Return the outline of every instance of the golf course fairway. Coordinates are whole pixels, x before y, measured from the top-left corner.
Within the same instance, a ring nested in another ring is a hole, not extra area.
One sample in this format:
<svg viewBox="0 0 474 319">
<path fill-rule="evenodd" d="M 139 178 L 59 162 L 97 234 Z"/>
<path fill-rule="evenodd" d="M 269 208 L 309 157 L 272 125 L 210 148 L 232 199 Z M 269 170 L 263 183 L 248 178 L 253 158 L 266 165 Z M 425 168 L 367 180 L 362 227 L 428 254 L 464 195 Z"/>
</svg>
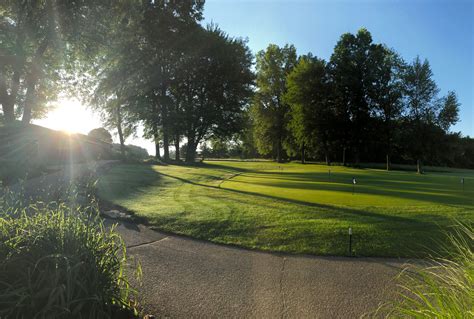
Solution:
<svg viewBox="0 0 474 319">
<path fill-rule="evenodd" d="M 456 222 L 474 223 L 474 171 L 449 169 L 419 175 L 413 172 L 353 168 L 312 164 L 232 161 L 209 161 L 194 166 L 174 165 L 121 164 L 114 167 L 99 179 L 99 195 L 102 199 L 125 208 L 157 229 L 215 242 L 272 251 L 325 255 L 348 255 L 348 227 L 353 229 L 352 255 L 360 256 L 421 257 L 442 251 L 445 236 Z"/>
</svg>

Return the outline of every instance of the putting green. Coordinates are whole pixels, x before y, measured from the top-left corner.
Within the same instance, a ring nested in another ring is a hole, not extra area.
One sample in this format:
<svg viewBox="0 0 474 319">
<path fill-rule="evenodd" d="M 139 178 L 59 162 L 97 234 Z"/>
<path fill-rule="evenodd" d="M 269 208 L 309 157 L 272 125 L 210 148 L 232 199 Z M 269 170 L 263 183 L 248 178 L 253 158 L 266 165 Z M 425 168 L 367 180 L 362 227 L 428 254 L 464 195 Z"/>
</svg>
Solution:
<svg viewBox="0 0 474 319">
<path fill-rule="evenodd" d="M 300 165 L 290 164 L 242 173 L 222 183 L 221 187 L 226 189 L 239 190 L 272 196 L 280 198 L 309 203 L 334 205 L 359 206 L 414 206 L 440 204 L 463 205 L 471 204 L 473 179 L 472 172 L 466 172 L 462 175 L 436 173 L 438 174 L 419 175 L 408 172 L 401 172 L 367 169 L 363 170 L 340 167 L 330 167 L 318 165 Z M 464 191 L 460 176 L 464 176 L 465 183 Z M 354 178 L 356 183 L 352 184 Z"/>
<path fill-rule="evenodd" d="M 352 226 L 354 254 L 361 256 L 385 256 L 422 257 L 441 249 L 445 232 L 450 230 L 455 220 L 465 222 L 474 222 L 474 170 L 454 170 L 418 175 L 413 172 L 355 169 L 345 167 L 290 163 L 222 161 L 211 161 L 199 165 L 188 166 L 117 165 L 99 179 L 99 195 L 104 199 L 126 208 L 158 229 L 216 242 L 266 250 L 325 255 L 347 255 L 348 228 Z M 461 177 L 465 178 L 464 191 L 460 181 Z M 354 177 L 357 181 L 356 185 L 351 184 Z"/>
</svg>

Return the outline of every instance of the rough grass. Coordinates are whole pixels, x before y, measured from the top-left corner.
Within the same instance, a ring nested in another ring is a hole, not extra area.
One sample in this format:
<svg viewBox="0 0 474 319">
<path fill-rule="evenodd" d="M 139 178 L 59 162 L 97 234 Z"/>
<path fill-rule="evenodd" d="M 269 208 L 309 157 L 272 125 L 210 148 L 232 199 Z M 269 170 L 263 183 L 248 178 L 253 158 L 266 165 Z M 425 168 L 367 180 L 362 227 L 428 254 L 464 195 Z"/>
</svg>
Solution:
<svg viewBox="0 0 474 319">
<path fill-rule="evenodd" d="M 424 268 L 409 266 L 399 276 L 401 291 L 401 297 L 396 301 L 384 305 L 374 313 L 373 318 L 474 318 L 474 224 L 458 224 L 453 231 L 449 234 L 445 253 L 449 258 L 436 258 L 431 261 L 429 266 Z"/>
<path fill-rule="evenodd" d="M 0 318 L 135 318 L 137 313 L 135 309 L 135 292 L 130 287 L 125 272 L 127 261 L 125 245 L 120 237 L 113 229 L 107 231 L 98 215 L 98 211 L 95 207 L 83 208 L 54 203 L 45 204 L 40 202 L 23 208 L 6 205 L 4 201 L 0 207 Z"/>
<path fill-rule="evenodd" d="M 133 211 L 159 229 L 217 242 L 267 250 L 324 255 L 348 255 L 348 228 L 353 227 L 353 249 L 355 254 L 361 256 L 422 257 L 439 250 L 438 244 L 446 228 L 452 224 L 453 218 L 462 221 L 473 221 L 474 171 L 464 170 L 418 175 L 414 173 L 368 169 L 353 169 L 335 166 L 329 167 L 321 165 L 281 164 L 269 162 L 210 162 L 195 166 L 177 166 L 123 165 L 115 167 L 99 181 L 100 197 Z M 460 177 L 465 177 L 465 188 L 463 192 Z M 357 180 L 353 193 L 352 177 Z"/>
</svg>

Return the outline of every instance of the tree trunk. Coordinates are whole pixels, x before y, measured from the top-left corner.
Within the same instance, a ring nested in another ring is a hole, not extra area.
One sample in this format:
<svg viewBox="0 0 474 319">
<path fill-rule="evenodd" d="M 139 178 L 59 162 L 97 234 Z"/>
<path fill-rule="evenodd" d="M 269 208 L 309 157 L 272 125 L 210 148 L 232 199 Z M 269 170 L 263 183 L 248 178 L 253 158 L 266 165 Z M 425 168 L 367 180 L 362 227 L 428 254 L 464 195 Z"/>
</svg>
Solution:
<svg viewBox="0 0 474 319">
<path fill-rule="evenodd" d="M 155 158 L 161 160 L 160 148 L 159 141 L 156 141 L 155 144 Z"/>
<path fill-rule="evenodd" d="M 167 95 L 167 84 L 164 80 L 168 78 L 164 65 L 162 65 L 160 71 L 161 69 L 161 78 L 162 76 L 161 82 L 161 110 L 163 127 L 163 146 L 164 152 L 163 157 L 165 162 L 170 160 L 169 153 L 169 137 L 170 135 L 169 130 L 169 126 L 168 119 L 169 121 L 168 103 L 165 102 Z M 163 50 L 162 55 L 163 57 Z"/>
<path fill-rule="evenodd" d="M 0 103 L 2 107 L 4 118 L 5 123 L 10 123 L 15 120 L 15 116 L 14 109 L 20 85 L 20 74 L 24 65 L 24 59 L 17 58 L 13 66 L 13 74 L 11 82 L 10 92 L 8 92 L 7 87 L 5 76 L 0 71 Z M 24 38 L 22 31 L 18 36 L 16 42 L 16 51 L 20 53 L 21 56 L 23 42 Z"/>
<path fill-rule="evenodd" d="M 30 73 L 26 77 L 27 92 L 26 93 L 25 104 L 22 121 L 24 123 L 29 123 L 32 118 L 32 114 L 33 104 L 35 103 L 36 87 L 39 77 L 41 73 L 41 60 L 47 49 L 49 45 L 49 42 L 54 31 L 49 29 L 47 35 L 40 44 L 36 51 L 33 60 L 32 58 Z M 46 3 L 48 10 L 52 10 L 52 2 L 48 2 Z M 48 17 L 51 19 L 53 17 Z M 52 23 L 52 19 L 50 22 Z"/>
<path fill-rule="evenodd" d="M 355 159 L 354 163 L 355 161 L 355 166 L 358 167 L 360 166 L 360 153 L 358 149 L 356 149 L 356 151 L 354 153 L 355 158 L 354 161 Z"/>
<path fill-rule="evenodd" d="M 386 170 L 389 171 L 391 170 L 391 160 L 390 156 L 392 151 L 391 142 L 391 138 L 390 119 L 390 115 L 387 120 L 385 122 L 386 128 L 387 126 L 386 135 Z"/>
<path fill-rule="evenodd" d="M 301 152 L 301 163 L 304 164 L 305 164 L 305 145 L 306 144 L 302 143 Z"/>
<path fill-rule="evenodd" d="M 164 154 L 163 156 L 165 161 L 169 161 L 170 160 L 169 153 L 169 135 L 167 127 L 166 128 L 164 124 L 163 126 L 163 142 Z"/>
<path fill-rule="evenodd" d="M 325 156 L 325 161 L 327 166 L 330 166 L 330 161 L 328 153 L 326 151 Z"/>
<path fill-rule="evenodd" d="M 282 162 L 282 142 L 280 137 L 279 136 L 277 143 L 277 162 L 280 163 Z"/>
<path fill-rule="evenodd" d="M 422 174 L 423 173 L 422 170 L 422 163 L 420 159 L 417 159 L 417 172 L 418 174 Z"/>
<path fill-rule="evenodd" d="M 155 148 L 155 158 L 160 160 L 161 158 L 160 151 L 159 136 L 158 132 L 158 128 L 156 124 L 154 124 L 153 127 L 153 133 Z"/>
<path fill-rule="evenodd" d="M 117 106 L 116 109 L 117 122 L 116 122 L 118 134 L 119 135 L 120 149 L 122 158 L 125 158 L 125 149 L 124 138 L 122 128 L 122 118 L 121 113 L 120 106 Z"/>
<path fill-rule="evenodd" d="M 343 150 L 342 163 L 343 166 L 346 166 L 346 147 L 343 147 Z"/>
<path fill-rule="evenodd" d="M 180 145 L 180 136 L 178 135 L 176 135 L 175 140 L 175 159 L 176 161 L 180 161 L 180 149 L 179 151 Z"/>
<path fill-rule="evenodd" d="M 31 76 L 27 80 L 27 90 L 25 100 L 25 104 L 23 112 L 22 123 L 27 124 L 31 122 L 32 116 L 33 104 L 35 103 L 36 83 L 37 81 L 35 77 Z"/>
<path fill-rule="evenodd" d="M 195 162 L 196 148 L 197 147 L 196 143 L 192 140 L 188 139 L 188 141 L 186 153 L 186 162 L 190 163 L 194 163 Z"/>
<path fill-rule="evenodd" d="M 13 93 L 8 94 L 7 90 L 6 81 L 3 74 L 0 71 L 0 103 L 2 106 L 3 114 L 5 123 L 10 123 L 14 121 L 15 120 L 14 109 L 14 105 L 15 103 Z"/>
<path fill-rule="evenodd" d="M 2 107 L 4 116 L 5 123 L 10 123 L 14 121 L 15 120 L 14 109 L 14 104 L 9 101 L 6 101 L 2 103 Z"/>
</svg>

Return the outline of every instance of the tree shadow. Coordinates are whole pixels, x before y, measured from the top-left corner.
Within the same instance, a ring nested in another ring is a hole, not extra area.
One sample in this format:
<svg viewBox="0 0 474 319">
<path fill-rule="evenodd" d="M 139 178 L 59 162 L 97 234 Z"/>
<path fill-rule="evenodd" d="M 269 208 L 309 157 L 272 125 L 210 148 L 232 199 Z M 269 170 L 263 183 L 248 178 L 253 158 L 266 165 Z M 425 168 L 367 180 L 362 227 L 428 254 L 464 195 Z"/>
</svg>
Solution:
<svg viewBox="0 0 474 319">
<path fill-rule="evenodd" d="M 396 212 L 385 210 L 375 211 L 370 208 L 363 209 L 308 202 L 244 190 L 223 188 L 212 184 L 192 179 L 154 170 L 151 166 L 136 166 L 124 169 L 122 178 L 115 180 L 119 184 L 124 185 L 131 181 L 132 185 L 116 194 L 116 199 L 125 199 L 132 200 L 146 192 L 149 187 L 172 185 L 176 188 L 176 182 L 183 183 L 217 192 L 196 195 L 195 201 L 190 203 L 194 207 L 187 212 L 185 207 L 182 212 L 160 213 L 160 207 L 156 207 L 157 214 L 147 214 L 146 221 L 161 230 L 219 242 L 243 243 L 244 246 L 260 247 L 265 249 L 303 252 L 313 254 L 327 251 L 337 255 L 345 254 L 347 250 L 347 229 L 339 225 L 353 225 L 364 228 L 374 229 L 374 232 L 364 230 L 359 232 L 355 228 L 354 245 L 359 251 L 358 255 L 373 256 L 413 256 L 422 257 L 428 250 L 439 251 L 438 242 L 431 238 L 443 236 L 442 228 L 451 223 L 451 218 L 438 214 L 426 214 L 400 215 Z M 210 206 L 204 200 L 201 204 L 197 199 L 200 195 L 219 201 L 229 201 L 233 209 L 254 210 L 262 209 L 275 214 L 275 219 L 262 219 L 257 215 L 247 215 L 227 213 L 214 215 Z M 332 220 L 340 222 L 336 228 L 329 231 L 324 225 Z M 408 246 L 413 248 L 413 252 L 406 253 Z M 213 165 L 192 165 L 207 168 Z M 315 225 L 315 229 L 308 228 L 308 223 Z M 299 242 L 303 244 L 304 249 L 297 248 Z M 202 216 L 196 217 L 199 212 L 204 212 Z M 137 176 L 127 177 L 131 172 Z M 252 171 L 242 168 L 241 172 Z M 288 216 L 295 216 L 294 222 Z M 213 181 L 215 176 L 211 175 Z"/>
<path fill-rule="evenodd" d="M 359 209 L 336 206 L 325 204 L 302 201 L 294 199 L 283 198 L 276 196 L 266 194 L 256 193 L 248 191 L 232 189 L 222 188 L 216 186 L 205 184 L 195 182 L 191 180 L 163 173 L 158 173 L 158 174 L 181 181 L 181 182 L 197 186 L 204 187 L 226 192 L 268 199 L 271 200 L 294 204 L 326 210 L 336 210 L 348 216 L 353 216 L 354 221 L 355 220 L 361 217 L 371 218 L 375 221 L 407 222 L 411 223 L 418 220 L 415 218 L 404 217 L 393 215 L 380 214 Z M 421 222 L 424 224 L 428 222 Z"/>
<path fill-rule="evenodd" d="M 402 173 L 404 180 L 396 179 L 391 179 L 386 176 L 381 176 L 384 172 L 379 172 L 375 175 L 360 174 L 358 175 L 354 172 L 331 172 L 331 174 L 324 172 L 303 172 L 267 171 L 261 172 L 254 170 L 241 170 L 240 176 L 248 177 L 253 180 L 250 182 L 240 179 L 231 181 L 236 183 L 283 188 L 287 189 L 314 190 L 343 192 L 348 194 L 353 192 L 352 179 L 354 176 L 357 181 L 356 190 L 358 194 L 376 195 L 436 203 L 438 204 L 461 205 L 467 205 L 470 197 L 473 193 L 470 186 L 463 190 L 461 185 L 455 177 L 447 176 L 441 182 L 439 177 L 422 177 L 416 175 L 411 176 L 407 173 Z M 427 181 L 420 181 L 420 178 L 424 178 Z M 254 179 L 261 179 L 261 182 Z"/>
</svg>

